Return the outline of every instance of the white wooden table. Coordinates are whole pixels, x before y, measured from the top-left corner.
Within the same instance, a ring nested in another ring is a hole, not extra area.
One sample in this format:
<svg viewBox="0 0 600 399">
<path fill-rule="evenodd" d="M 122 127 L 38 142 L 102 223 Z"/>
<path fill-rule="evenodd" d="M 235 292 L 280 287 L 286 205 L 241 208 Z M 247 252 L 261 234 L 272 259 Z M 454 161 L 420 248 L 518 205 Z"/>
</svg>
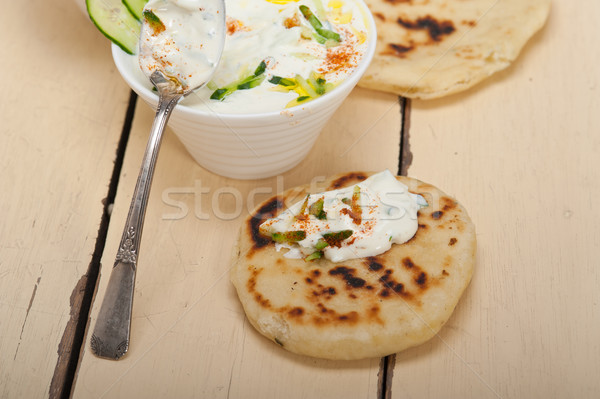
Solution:
<svg viewBox="0 0 600 399">
<path fill-rule="evenodd" d="M 566 0 L 555 0 L 547 26 L 530 41 L 514 64 L 468 92 L 433 101 L 405 100 L 385 93 L 356 89 L 324 130 L 320 145 L 296 168 L 278 178 L 244 181 L 222 178 L 199 167 L 168 130 L 160 154 L 146 218 L 136 285 L 130 352 L 119 362 L 98 359 L 91 354 L 88 329 L 92 327 L 105 291 L 154 111 L 132 96 L 111 62 L 109 44 L 71 2 L 10 2 L 3 5 L 0 21 L 3 31 L 3 93 L 0 104 L 0 398 L 72 397 L 77 398 L 502 398 L 565 397 L 592 398 L 600 396 L 600 259 L 596 252 L 600 238 L 600 160 L 600 49 L 597 32 L 600 4 L 589 0 L 574 5 Z M 432 341 L 387 358 L 348 362 L 325 361 L 290 354 L 258 335 L 247 322 L 228 277 L 229 257 L 236 231 L 251 205 L 281 189 L 309 182 L 314 177 L 352 170 L 384 170 L 401 171 L 438 186 L 464 203 L 477 227 L 478 249 L 475 276 L 450 321 Z"/>
</svg>

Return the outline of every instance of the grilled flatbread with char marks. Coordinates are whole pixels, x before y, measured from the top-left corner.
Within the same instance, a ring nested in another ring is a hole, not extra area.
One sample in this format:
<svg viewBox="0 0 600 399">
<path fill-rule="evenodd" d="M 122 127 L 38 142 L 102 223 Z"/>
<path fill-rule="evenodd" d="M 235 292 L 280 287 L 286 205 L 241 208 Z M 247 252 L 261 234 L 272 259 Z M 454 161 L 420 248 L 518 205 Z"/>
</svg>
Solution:
<svg viewBox="0 0 600 399">
<path fill-rule="evenodd" d="M 475 228 L 465 210 L 458 202 L 431 185 L 406 177 L 397 177 L 411 192 L 422 195 L 430 205 L 420 210 L 418 217 L 419 227 L 415 236 L 405 244 L 392 246 L 391 250 L 377 256 L 334 263 L 324 259 L 308 262 L 302 259 L 291 259 L 284 257 L 286 250 L 276 251 L 273 241 L 259 233 L 260 224 L 306 196 L 308 185 L 291 189 L 260 204 L 242 226 L 237 246 L 234 250 L 231 277 L 249 321 L 261 334 L 291 352 L 326 359 L 356 359 L 385 356 L 425 342 L 434 336 L 449 318 L 472 276 L 476 247 Z M 356 172 L 332 177 L 326 181 L 324 191 L 349 186 L 367 178 L 371 173 Z"/>
<path fill-rule="evenodd" d="M 543 26 L 549 13 L 551 0 L 365 0 L 375 18 L 378 33 L 376 53 L 370 66 L 358 86 L 394 93 L 405 97 L 425 99 L 436 98 L 465 90 L 512 63 L 531 36 Z"/>
</svg>

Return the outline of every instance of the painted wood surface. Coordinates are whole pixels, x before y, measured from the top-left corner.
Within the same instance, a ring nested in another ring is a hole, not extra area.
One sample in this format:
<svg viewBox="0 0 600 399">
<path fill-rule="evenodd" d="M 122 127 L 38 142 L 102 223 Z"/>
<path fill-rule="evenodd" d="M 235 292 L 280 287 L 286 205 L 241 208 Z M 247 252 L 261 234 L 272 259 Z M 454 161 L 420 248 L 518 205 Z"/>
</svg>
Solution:
<svg viewBox="0 0 600 399">
<path fill-rule="evenodd" d="M 396 355 L 391 397 L 446 398 L 493 398 L 598 397 L 600 390 L 600 290 L 600 272 L 597 251 L 600 240 L 600 212 L 596 204 L 600 193 L 600 92 L 600 49 L 597 45 L 596 21 L 600 13 L 600 4 L 588 0 L 575 7 L 566 1 L 555 1 L 546 27 L 533 38 L 514 65 L 469 92 L 435 101 L 413 101 L 410 116 L 410 146 L 413 156 L 409 174 L 437 185 L 466 205 L 477 227 L 478 249 L 476 269 L 471 284 L 446 327 L 429 343 Z"/>
<path fill-rule="evenodd" d="M 400 135 L 400 106 L 396 96 L 357 89 L 340 108 L 325 129 L 311 154 L 295 169 L 278 177 L 253 181 L 241 181 L 219 177 L 199 167 L 188 154 L 172 132 L 168 129 L 159 157 L 141 244 L 134 303 L 130 352 L 118 362 L 95 358 L 86 342 L 75 388 L 75 397 L 163 397 L 167 395 L 180 398 L 327 397 L 377 397 L 379 359 L 350 362 L 337 362 L 312 359 L 291 354 L 261 336 L 248 324 L 229 278 L 230 256 L 240 224 L 258 202 L 288 188 L 311 181 L 315 177 L 351 170 L 397 170 Z M 103 258 L 101 276 L 90 324 L 92 328 L 115 256 L 153 114 L 147 105 L 140 102 L 137 108 Z"/>
<path fill-rule="evenodd" d="M 600 239 L 600 213 L 594 203 L 600 194 L 600 118 L 599 114 L 600 52 L 595 28 L 600 6 L 589 0 L 576 7 L 564 0 L 555 0 L 547 26 L 535 36 L 512 66 L 467 92 L 440 100 L 411 102 L 409 130 L 405 135 L 412 157 L 407 174 L 435 184 L 464 203 L 477 227 L 479 248 L 474 278 L 449 322 L 431 342 L 395 355 L 388 394 L 392 398 L 596 397 L 600 391 L 600 304 L 598 262 L 595 250 Z M 162 397 L 261 398 L 278 397 L 378 397 L 379 359 L 351 362 L 330 362 L 290 355 L 257 334 L 246 321 L 228 277 L 229 255 L 239 225 L 251 206 L 275 192 L 310 181 L 315 177 L 356 169 L 398 169 L 401 116 L 397 97 L 357 88 L 322 134 L 323 143 L 298 167 L 279 178 L 242 182 L 213 175 L 197 165 L 169 130 L 163 144 L 147 215 L 135 296 L 132 343 L 129 355 L 118 363 L 94 358 L 85 340 L 73 392 L 74 398 Z M 14 58 L 3 58 L 4 94 L 0 99 L 0 301 L 0 398 L 53 396 L 62 394 L 65 361 L 74 349 L 69 344 L 81 288 L 91 264 L 130 93 L 111 62 L 108 43 L 71 2 L 11 2 L 1 15 L 5 52 Z M 138 102 L 106 240 L 99 283 L 88 326 L 92 328 L 110 272 L 154 111 Z"/>
<path fill-rule="evenodd" d="M 0 64 L 3 91 L 0 100 L 0 398 L 40 398 L 61 393 L 66 365 L 70 355 L 74 324 L 78 317 L 78 290 L 86 280 L 86 274 L 91 263 L 104 208 L 102 201 L 106 197 L 130 93 L 112 65 L 107 41 L 93 29 L 89 29 L 89 22 L 71 2 L 3 2 L 0 17 L 2 32 L 2 60 Z"/>
</svg>

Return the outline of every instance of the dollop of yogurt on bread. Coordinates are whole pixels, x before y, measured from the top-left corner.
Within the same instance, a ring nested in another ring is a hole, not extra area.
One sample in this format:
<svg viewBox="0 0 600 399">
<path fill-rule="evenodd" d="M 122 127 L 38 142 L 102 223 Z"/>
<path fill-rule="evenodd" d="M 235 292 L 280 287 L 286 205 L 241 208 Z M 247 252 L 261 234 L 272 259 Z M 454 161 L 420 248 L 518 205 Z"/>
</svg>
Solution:
<svg viewBox="0 0 600 399">
<path fill-rule="evenodd" d="M 414 236 L 418 228 L 417 212 L 423 207 L 427 207 L 427 203 L 423 197 L 409 192 L 407 186 L 397 180 L 391 172 L 384 170 L 355 185 L 340 189 L 309 195 L 274 218 L 267 220 L 260 225 L 261 234 L 271 237 L 276 243 L 277 249 L 287 248 L 288 252 L 284 256 L 294 258 L 303 258 L 309 261 L 323 257 L 333 262 L 379 255 L 389 250 L 393 244 L 403 244 Z"/>
</svg>

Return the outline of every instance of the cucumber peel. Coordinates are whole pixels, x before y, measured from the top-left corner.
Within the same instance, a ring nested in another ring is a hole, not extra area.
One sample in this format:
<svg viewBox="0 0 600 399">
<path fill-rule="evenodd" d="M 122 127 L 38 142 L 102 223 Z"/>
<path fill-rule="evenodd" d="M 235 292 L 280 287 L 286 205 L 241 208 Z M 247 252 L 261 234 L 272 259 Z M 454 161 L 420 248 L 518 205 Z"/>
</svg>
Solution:
<svg viewBox="0 0 600 399">
<path fill-rule="evenodd" d="M 131 14 L 137 19 L 141 21 L 143 9 L 148 0 L 122 0 L 123 3 Z"/>
<path fill-rule="evenodd" d="M 215 100 L 223 101 L 227 96 L 234 92 L 238 90 L 247 90 L 259 86 L 265 78 L 265 73 L 267 66 L 265 61 L 263 60 L 258 66 L 255 70 L 252 75 L 246 77 L 238 81 L 232 83 L 228 85 L 217 89 L 211 94 L 210 99 Z"/>
<path fill-rule="evenodd" d="M 318 35 L 314 37 L 319 43 L 324 44 L 327 40 L 331 40 L 338 43 L 341 42 L 341 38 L 338 33 L 328 29 L 324 28 L 321 22 L 313 13 L 310 8 L 304 5 L 300 5 L 299 8 L 301 12 L 304 17 L 310 24 Z"/>
<path fill-rule="evenodd" d="M 297 84 L 291 79 L 283 78 L 279 76 L 274 76 L 268 81 L 271 83 L 276 85 L 287 86 L 294 86 Z"/>
<path fill-rule="evenodd" d="M 86 7 L 91 20 L 101 33 L 127 53 L 132 55 L 136 53 L 137 47 L 139 40 L 141 25 L 139 21 L 134 17 L 123 3 L 119 0 L 86 0 Z"/>
</svg>

